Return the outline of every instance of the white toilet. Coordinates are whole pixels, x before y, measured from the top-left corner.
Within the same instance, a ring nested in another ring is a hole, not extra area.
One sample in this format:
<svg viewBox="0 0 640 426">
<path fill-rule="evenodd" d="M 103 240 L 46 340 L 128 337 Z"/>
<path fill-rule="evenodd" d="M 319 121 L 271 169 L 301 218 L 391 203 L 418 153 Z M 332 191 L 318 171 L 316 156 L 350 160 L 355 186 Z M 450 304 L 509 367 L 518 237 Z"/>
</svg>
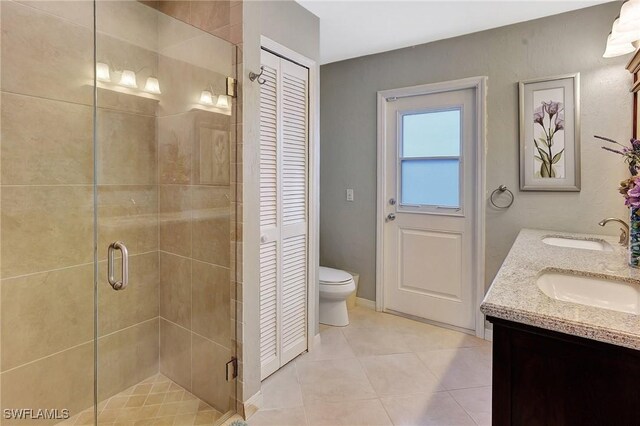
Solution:
<svg viewBox="0 0 640 426">
<path fill-rule="evenodd" d="M 356 287 L 352 275 L 345 271 L 321 266 L 319 270 L 319 319 L 320 323 L 333 326 L 347 326 L 349 322 L 346 299 L 356 290 Z"/>
</svg>

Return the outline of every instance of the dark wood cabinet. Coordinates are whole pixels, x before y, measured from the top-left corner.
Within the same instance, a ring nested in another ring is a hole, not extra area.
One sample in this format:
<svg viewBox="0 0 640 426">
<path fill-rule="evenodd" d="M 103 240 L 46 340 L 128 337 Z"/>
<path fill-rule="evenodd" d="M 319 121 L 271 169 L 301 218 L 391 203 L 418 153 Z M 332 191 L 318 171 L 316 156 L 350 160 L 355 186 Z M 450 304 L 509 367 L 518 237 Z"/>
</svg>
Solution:
<svg viewBox="0 0 640 426">
<path fill-rule="evenodd" d="M 488 316 L 493 325 L 493 381 L 492 419 L 493 425 L 640 425 L 640 351 L 529 326 Z"/>
</svg>

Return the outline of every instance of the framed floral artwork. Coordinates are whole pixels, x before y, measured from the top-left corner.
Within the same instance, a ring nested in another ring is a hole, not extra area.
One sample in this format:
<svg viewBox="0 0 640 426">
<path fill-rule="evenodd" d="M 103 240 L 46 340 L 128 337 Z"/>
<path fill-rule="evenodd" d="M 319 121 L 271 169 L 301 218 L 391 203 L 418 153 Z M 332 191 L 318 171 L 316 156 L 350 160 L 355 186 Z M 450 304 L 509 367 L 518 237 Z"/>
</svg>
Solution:
<svg viewBox="0 0 640 426">
<path fill-rule="evenodd" d="M 520 190 L 525 191 L 580 191 L 580 152 L 579 73 L 554 77 L 524 81 L 519 83 L 520 166 Z"/>
</svg>

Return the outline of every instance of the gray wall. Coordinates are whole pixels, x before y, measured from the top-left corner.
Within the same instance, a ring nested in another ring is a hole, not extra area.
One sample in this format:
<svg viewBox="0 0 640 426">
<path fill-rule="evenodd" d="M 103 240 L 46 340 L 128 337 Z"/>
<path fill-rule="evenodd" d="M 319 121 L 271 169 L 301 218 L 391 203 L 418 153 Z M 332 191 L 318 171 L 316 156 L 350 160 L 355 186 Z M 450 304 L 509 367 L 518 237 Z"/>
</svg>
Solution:
<svg viewBox="0 0 640 426">
<path fill-rule="evenodd" d="M 514 190 L 516 201 L 508 211 L 500 211 L 487 207 L 486 234 L 486 287 L 490 284 L 520 229 L 524 227 L 579 232 L 603 233 L 597 222 L 607 216 L 625 217 L 626 213 L 616 189 L 625 172 L 620 159 L 601 150 L 591 135 L 605 135 L 623 141 L 631 136 L 632 99 L 629 90 L 632 76 L 623 68 L 629 57 L 605 60 L 602 56 L 607 35 L 621 3 L 615 2 L 573 12 L 413 47 L 321 66 L 321 205 L 320 264 L 360 272 L 359 297 L 375 300 L 376 198 L 376 91 L 475 76 L 488 76 L 487 192 L 503 184 Z M 538 193 L 518 191 L 518 80 L 581 72 L 582 120 L 582 191 L 578 193 Z M 344 192 L 345 188 L 355 188 L 355 202 L 346 202 Z M 615 233 L 617 228 L 611 227 L 604 232 Z"/>
<path fill-rule="evenodd" d="M 259 71 L 260 61 L 261 34 L 315 61 L 319 61 L 319 19 L 292 0 L 282 1 L 243 1 L 243 40 L 242 55 L 243 63 L 239 70 L 242 86 L 242 126 L 239 130 L 243 136 L 243 215 L 242 314 L 242 334 L 243 338 L 242 353 L 242 378 L 240 399 L 247 402 L 260 388 L 259 323 L 259 241 L 260 237 L 258 212 L 259 198 L 259 84 L 249 81 L 248 76 L 249 71 Z"/>
</svg>

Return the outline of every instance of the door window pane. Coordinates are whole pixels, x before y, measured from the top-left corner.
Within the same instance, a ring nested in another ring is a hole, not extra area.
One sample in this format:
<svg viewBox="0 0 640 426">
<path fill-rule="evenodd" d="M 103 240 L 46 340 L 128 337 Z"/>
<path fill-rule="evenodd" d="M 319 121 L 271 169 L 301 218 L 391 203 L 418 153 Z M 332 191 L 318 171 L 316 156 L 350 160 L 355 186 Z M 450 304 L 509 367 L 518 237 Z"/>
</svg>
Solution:
<svg viewBox="0 0 640 426">
<path fill-rule="evenodd" d="M 452 207 L 456 208 L 460 206 L 459 187 L 459 159 L 430 159 L 426 160 L 402 160 L 401 165 L 401 200 L 402 204 Z"/>
<path fill-rule="evenodd" d="M 403 139 L 402 144 L 402 157 L 426 157 L 449 156 L 460 156 L 460 125 L 461 113 L 459 109 L 453 110 L 441 111 L 404 115 L 402 118 Z"/>
</svg>

